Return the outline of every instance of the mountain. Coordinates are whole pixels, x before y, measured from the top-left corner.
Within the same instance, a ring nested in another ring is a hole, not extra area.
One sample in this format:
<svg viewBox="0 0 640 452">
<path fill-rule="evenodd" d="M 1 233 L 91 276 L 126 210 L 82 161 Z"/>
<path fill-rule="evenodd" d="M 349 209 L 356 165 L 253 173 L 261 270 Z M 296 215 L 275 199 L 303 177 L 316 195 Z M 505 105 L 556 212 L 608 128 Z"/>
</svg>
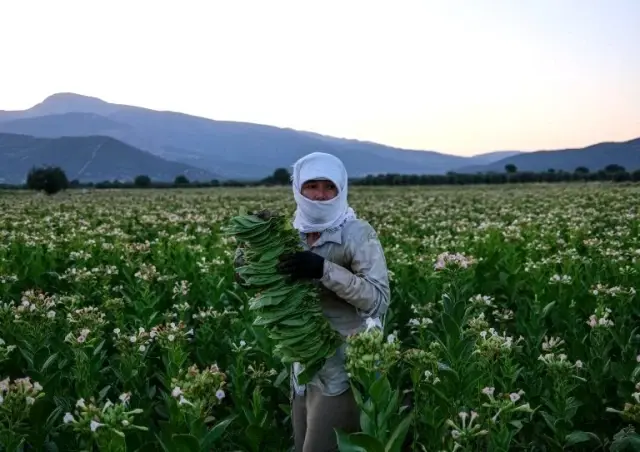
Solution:
<svg viewBox="0 0 640 452">
<path fill-rule="evenodd" d="M 491 162 L 488 156 L 464 157 L 444 154 L 436 152 L 401 149 L 369 142 L 331 137 L 315 133 L 250 123 L 213 120 L 175 112 L 163 111 L 109 103 L 97 98 L 68 93 L 57 93 L 29 109 L 22 111 L 0 111 L 0 131 L 32 135 L 36 137 L 86 136 L 97 135 L 109 136 L 165 159 L 191 165 L 219 175 L 224 178 L 253 179 L 268 176 L 278 167 L 288 167 L 304 154 L 319 150 L 332 153 L 342 159 L 352 177 L 391 172 L 400 173 L 440 174 L 460 167 Z"/>
<path fill-rule="evenodd" d="M 517 155 L 522 153 L 522 151 L 494 151 L 496 152 L 491 152 L 477 155 L 473 156 L 476 165 L 486 165 L 512 156 Z"/>
<path fill-rule="evenodd" d="M 70 180 L 77 179 L 83 182 L 101 182 L 107 180 L 132 181 L 137 175 L 146 174 L 153 180 L 162 181 L 173 181 L 179 174 L 184 174 L 191 180 L 209 181 L 217 176 L 201 169 L 180 163 L 167 161 L 110 137 L 102 136 L 47 138 L 37 138 L 25 135 L 0 133 L 0 183 L 18 184 L 23 183 L 29 170 L 34 166 L 51 165 L 60 166 L 65 172 Z"/>
<path fill-rule="evenodd" d="M 547 151 L 541 151 L 522 153 L 498 160 L 486 165 L 464 167 L 457 171 L 461 173 L 492 172 L 505 172 L 505 165 L 514 164 L 519 171 L 544 172 L 550 169 L 572 172 L 579 167 L 586 167 L 592 172 L 604 169 L 607 165 L 614 164 L 620 165 L 628 171 L 634 171 L 640 168 L 640 137 L 629 141 L 621 142 L 605 142 L 582 148 Z"/>
<path fill-rule="evenodd" d="M 40 103 L 26 110 L 18 111 L 10 111 L 0 110 L 0 121 L 18 119 L 77 112 L 92 112 L 99 115 L 105 116 L 127 108 L 135 108 L 124 105 L 112 104 L 95 97 L 79 95 L 72 93 L 57 93 L 48 97 Z"/>
<path fill-rule="evenodd" d="M 558 170 L 572 171 L 580 165 L 595 171 L 611 164 L 618 164 L 630 170 L 640 168 L 637 140 L 621 143 L 601 143 L 582 149 L 531 152 L 505 151 L 490 152 L 470 157 L 454 156 L 433 151 L 402 149 L 371 142 L 327 136 L 317 133 L 243 122 L 213 120 L 177 112 L 156 110 L 106 102 L 98 98 L 69 93 L 56 93 L 29 109 L 20 111 L 0 111 L 0 132 L 20 134 L 43 138 L 78 137 L 110 137 L 134 150 L 132 157 L 121 151 L 117 159 L 133 159 L 131 163 L 117 162 L 138 174 L 151 172 L 138 165 L 142 161 L 139 152 L 147 153 L 165 162 L 181 163 L 182 170 L 198 168 L 208 175 L 214 174 L 220 179 L 260 179 L 272 174 L 276 168 L 291 166 L 294 161 L 309 152 L 322 151 L 331 153 L 342 159 L 351 177 L 385 173 L 414 174 L 443 174 L 449 171 L 470 173 L 491 171 L 504 172 L 505 165 L 514 164 L 520 171 L 545 171 L 550 168 Z M 91 152 L 94 141 L 86 141 L 86 149 L 75 148 L 74 153 L 86 163 L 86 154 Z M 0 155 L 0 167 L 6 166 Z"/>
</svg>

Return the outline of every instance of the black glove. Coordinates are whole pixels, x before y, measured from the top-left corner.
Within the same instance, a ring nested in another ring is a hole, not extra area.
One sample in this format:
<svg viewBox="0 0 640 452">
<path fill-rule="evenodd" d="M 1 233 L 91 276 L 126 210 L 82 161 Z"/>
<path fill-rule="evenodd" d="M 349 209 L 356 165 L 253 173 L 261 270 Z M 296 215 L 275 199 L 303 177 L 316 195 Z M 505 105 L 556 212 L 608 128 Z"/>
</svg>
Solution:
<svg viewBox="0 0 640 452">
<path fill-rule="evenodd" d="M 278 266 L 278 271 L 283 274 L 288 274 L 293 281 L 300 279 L 319 279 L 323 276 L 325 259 L 321 256 L 310 251 L 303 251 L 281 256 Z"/>
</svg>

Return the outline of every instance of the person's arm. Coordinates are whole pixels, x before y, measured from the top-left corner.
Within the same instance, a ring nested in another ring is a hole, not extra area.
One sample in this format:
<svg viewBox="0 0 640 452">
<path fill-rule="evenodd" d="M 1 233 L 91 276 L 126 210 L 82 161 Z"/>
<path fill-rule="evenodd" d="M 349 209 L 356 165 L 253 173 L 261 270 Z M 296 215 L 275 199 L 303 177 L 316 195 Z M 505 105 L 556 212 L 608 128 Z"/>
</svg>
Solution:
<svg viewBox="0 0 640 452">
<path fill-rule="evenodd" d="M 347 257 L 351 257 L 350 265 L 351 271 L 328 260 L 324 261 L 323 275 L 320 280 L 323 285 L 344 300 L 354 306 L 363 317 L 380 317 L 386 313 L 390 300 L 390 293 L 388 271 L 384 254 L 381 244 L 374 229 L 366 222 L 362 222 L 345 241 Z"/>
</svg>

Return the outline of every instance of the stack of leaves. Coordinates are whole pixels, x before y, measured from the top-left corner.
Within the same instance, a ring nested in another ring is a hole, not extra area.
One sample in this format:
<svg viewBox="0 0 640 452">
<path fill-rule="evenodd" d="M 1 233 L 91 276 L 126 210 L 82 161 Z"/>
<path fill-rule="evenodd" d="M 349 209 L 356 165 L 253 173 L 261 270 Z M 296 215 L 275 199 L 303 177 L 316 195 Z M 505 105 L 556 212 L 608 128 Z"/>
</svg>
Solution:
<svg viewBox="0 0 640 452">
<path fill-rule="evenodd" d="M 298 362 L 305 368 L 298 377 L 299 383 L 304 384 L 323 366 L 327 358 L 332 356 L 342 341 L 341 337 L 330 325 L 324 316 L 319 303 L 319 295 L 317 287 L 311 281 L 290 281 L 287 276 L 280 274 L 277 268 L 280 256 L 301 250 L 298 235 L 283 216 L 273 216 L 265 220 L 253 215 L 241 215 L 231 218 L 231 224 L 226 233 L 233 235 L 243 248 L 245 265 L 237 269 L 247 286 L 258 291 L 250 302 L 250 309 L 256 311 L 257 315 L 253 325 L 265 327 L 269 336 L 276 345 L 274 350 L 285 365 Z"/>
</svg>

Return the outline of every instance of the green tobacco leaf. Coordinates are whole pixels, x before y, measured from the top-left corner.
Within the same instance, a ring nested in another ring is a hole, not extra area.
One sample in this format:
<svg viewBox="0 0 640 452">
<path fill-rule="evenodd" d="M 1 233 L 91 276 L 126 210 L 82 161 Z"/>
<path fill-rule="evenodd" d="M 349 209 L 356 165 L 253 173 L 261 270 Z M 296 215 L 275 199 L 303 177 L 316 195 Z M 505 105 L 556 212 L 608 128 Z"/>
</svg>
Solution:
<svg viewBox="0 0 640 452">
<path fill-rule="evenodd" d="M 197 438 L 190 434 L 173 434 L 172 437 L 172 445 L 176 447 L 172 450 L 183 452 L 181 451 L 190 452 L 201 452 L 200 444 Z"/>
<path fill-rule="evenodd" d="M 363 433 L 358 433 L 348 434 L 336 430 L 336 434 L 338 442 L 339 452 L 385 452 L 384 447 L 374 438 Z"/>
<path fill-rule="evenodd" d="M 319 289 L 311 283 L 292 282 L 276 271 L 277 262 L 283 254 L 301 250 L 299 234 L 289 227 L 285 217 L 275 217 L 265 221 L 250 215 L 233 217 L 228 229 L 244 246 L 244 266 L 237 270 L 250 290 L 256 290 L 260 293 L 249 302 L 249 309 L 257 314 L 252 325 L 264 327 L 270 339 L 275 342 L 274 352 L 284 364 L 299 362 L 307 369 L 300 377 L 301 382 L 306 381 L 321 368 L 324 359 L 334 354 L 340 342 L 340 335 L 331 328 L 318 303 L 319 297 Z"/>
<path fill-rule="evenodd" d="M 209 450 L 215 442 L 219 440 L 222 436 L 229 425 L 235 420 L 236 416 L 232 416 L 219 422 L 213 427 L 209 431 L 204 438 L 201 439 L 200 444 L 203 450 Z"/>
<path fill-rule="evenodd" d="M 43 365 L 41 371 L 44 375 L 45 374 L 48 367 L 55 362 L 58 357 L 58 352 L 57 352 L 50 355 Z"/>
<path fill-rule="evenodd" d="M 370 391 L 370 395 L 374 401 L 378 406 L 387 406 L 392 395 L 392 390 L 388 378 L 384 377 L 379 377 L 371 386 Z"/>
<path fill-rule="evenodd" d="M 384 452 L 400 452 L 408 431 L 410 427 L 413 420 L 413 414 L 409 413 L 396 427 L 393 431 L 385 447 Z"/>
<path fill-rule="evenodd" d="M 594 441 L 596 444 L 601 445 L 601 442 L 597 435 L 593 434 L 595 433 L 580 431 L 575 431 L 565 436 L 565 447 L 585 442 Z"/>
<path fill-rule="evenodd" d="M 636 433 L 626 433 L 622 434 L 620 432 L 613 438 L 615 438 L 610 447 L 610 452 L 634 452 L 640 450 L 640 436 Z"/>
<path fill-rule="evenodd" d="M 546 318 L 549 313 L 556 303 L 557 302 L 553 301 L 549 303 L 543 308 L 541 315 L 541 319 Z"/>
</svg>

